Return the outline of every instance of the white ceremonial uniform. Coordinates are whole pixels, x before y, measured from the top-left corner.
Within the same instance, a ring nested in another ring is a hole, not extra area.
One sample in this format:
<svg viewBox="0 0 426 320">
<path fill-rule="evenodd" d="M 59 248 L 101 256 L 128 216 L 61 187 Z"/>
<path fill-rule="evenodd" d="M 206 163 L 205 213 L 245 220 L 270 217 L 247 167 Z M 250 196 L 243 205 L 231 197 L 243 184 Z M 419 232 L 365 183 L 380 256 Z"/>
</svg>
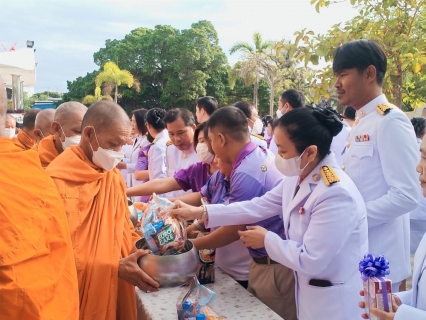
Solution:
<svg viewBox="0 0 426 320">
<path fill-rule="evenodd" d="M 250 132 L 250 137 L 251 141 L 255 143 L 257 145 L 266 149 L 267 147 L 267 143 L 265 139 L 261 136 Z"/>
<path fill-rule="evenodd" d="M 127 144 L 122 146 L 122 152 L 124 153 L 124 157 L 122 161 L 124 163 L 130 163 L 130 160 L 132 148 L 134 146 L 130 145 Z M 129 187 L 127 178 L 128 176 L 128 174 L 127 169 L 119 169 L 119 170 L 123 177 L 127 187 Z"/>
<path fill-rule="evenodd" d="M 192 144 L 191 145 L 189 150 L 185 151 L 180 150 L 170 141 L 168 146 L 166 150 L 166 159 L 167 173 L 167 177 L 173 177 L 176 172 L 182 169 L 186 169 L 191 165 L 195 163 L 200 162 L 200 159 L 197 154 Z M 179 190 L 178 191 L 174 191 L 167 193 L 167 197 L 178 197 L 188 193 L 192 193 L 192 189 L 187 191 Z"/>
<path fill-rule="evenodd" d="M 418 161 L 418 148 L 412 124 L 404 113 L 398 108 L 388 103 L 385 95 L 380 95 L 357 111 L 357 121 L 350 132 L 343 158 L 344 170 L 351 178 L 360 191 L 366 203 L 369 231 L 369 252 L 375 256 L 384 255 L 389 261 L 391 272 L 389 276 L 395 286 L 401 281 L 409 277 L 411 273 L 410 256 L 410 245 L 409 212 L 417 207 L 420 194 L 418 176 L 416 169 Z M 393 107 L 387 114 L 382 115 L 376 108 L 380 103 Z"/>
<path fill-rule="evenodd" d="M 270 258 L 294 270 L 296 285 L 296 299 L 298 310 L 298 319 L 303 320 L 342 320 L 359 319 L 359 292 L 362 287 L 358 266 L 368 248 L 368 231 L 365 205 L 361 195 L 352 181 L 340 168 L 335 160 L 334 155 L 330 154 L 324 158 L 310 174 L 300 184 L 300 189 L 292 199 L 299 177 L 286 177 L 281 184 L 260 198 L 228 205 L 207 205 L 208 219 L 207 227 L 253 223 L 278 214 L 282 216 L 287 240 L 283 240 L 276 234 L 268 232 L 265 238 L 265 248 Z M 321 166 L 330 165 L 340 181 L 327 186 L 320 172 Z M 331 281 L 332 286 L 320 287 L 308 284 L 311 279 Z"/>
<path fill-rule="evenodd" d="M 410 212 L 410 253 L 413 254 L 415 253 L 423 236 L 426 232 L 426 198 L 421 195 L 417 208 Z M 417 138 L 418 146 L 420 150 L 421 139 Z M 418 188 L 421 189 L 421 185 L 418 185 Z M 420 154 L 419 159 L 420 161 Z"/>
<path fill-rule="evenodd" d="M 401 300 L 402 304 L 396 312 L 394 320 L 426 320 L 426 236 L 424 236 L 415 255 L 414 262 L 414 268 L 412 280 L 412 290 L 398 293 L 396 294 Z"/>
<path fill-rule="evenodd" d="M 128 173 L 127 180 L 128 187 L 131 187 L 139 185 L 143 183 L 143 181 L 139 181 L 135 179 L 134 174 L 135 170 L 135 166 L 136 166 L 140 150 L 145 147 L 150 143 L 147 138 L 147 137 L 143 135 L 139 135 L 135 140 L 135 142 L 132 147 L 130 158 L 130 162 L 128 163 L 127 164 L 127 169 Z"/>
<path fill-rule="evenodd" d="M 169 141 L 169 137 L 167 129 L 164 129 L 162 132 L 158 133 L 152 145 L 149 150 L 148 155 L 148 166 L 149 178 L 150 180 L 167 177 L 166 155 L 167 143 Z"/>
<path fill-rule="evenodd" d="M 343 126 L 342 129 L 338 135 L 334 137 L 333 138 L 330 148 L 330 151 L 334 153 L 337 162 L 341 167 L 343 163 L 342 157 L 342 154 L 345 149 L 346 141 L 351 130 L 351 129 L 347 123 L 342 122 Z"/>
</svg>

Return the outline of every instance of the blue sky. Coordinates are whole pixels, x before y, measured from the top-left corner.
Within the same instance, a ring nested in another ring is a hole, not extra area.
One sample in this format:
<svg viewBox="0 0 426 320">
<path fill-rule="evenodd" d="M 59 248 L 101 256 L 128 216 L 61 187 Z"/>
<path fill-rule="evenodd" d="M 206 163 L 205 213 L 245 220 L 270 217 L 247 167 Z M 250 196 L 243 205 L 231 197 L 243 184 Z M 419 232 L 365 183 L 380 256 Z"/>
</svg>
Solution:
<svg viewBox="0 0 426 320">
<path fill-rule="evenodd" d="M 220 43 L 231 64 L 238 60 L 238 55 L 229 56 L 229 48 L 237 41 L 251 41 L 252 34 L 257 31 L 261 33 L 266 41 L 292 37 L 295 31 L 306 28 L 317 33 L 323 33 L 335 23 L 347 21 L 357 13 L 347 2 L 336 4 L 318 14 L 308 0 L 209 0 L 118 0 L 13 0 L 2 2 L 0 6 L 0 42 L 9 47 L 18 40 L 17 48 L 26 47 L 26 40 L 35 40 L 37 68 L 37 81 L 35 92 L 48 90 L 53 91 L 66 92 L 66 80 L 72 80 L 98 68 L 93 62 L 93 53 L 103 47 L 106 39 L 121 39 L 132 30 L 139 27 L 151 28 L 159 24 L 167 24 L 179 29 L 189 28 L 191 24 L 200 20 L 210 20 L 218 32 Z"/>
</svg>

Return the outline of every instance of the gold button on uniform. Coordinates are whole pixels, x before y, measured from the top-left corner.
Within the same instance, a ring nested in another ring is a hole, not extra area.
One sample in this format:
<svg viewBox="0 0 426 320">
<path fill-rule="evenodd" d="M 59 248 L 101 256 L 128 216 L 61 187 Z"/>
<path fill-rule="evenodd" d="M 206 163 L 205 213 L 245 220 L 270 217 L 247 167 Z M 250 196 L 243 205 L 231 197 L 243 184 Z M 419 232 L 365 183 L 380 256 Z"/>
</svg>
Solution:
<svg viewBox="0 0 426 320">
<path fill-rule="evenodd" d="M 344 171 L 345 171 L 345 167 L 344 165 L 340 168 Z"/>
<path fill-rule="evenodd" d="M 313 181 L 317 182 L 318 180 L 319 182 L 320 176 L 319 174 L 318 174 L 314 174 L 312 177 Z"/>
<path fill-rule="evenodd" d="M 364 117 L 365 116 L 365 112 L 366 111 L 362 110 L 359 112 L 360 116 L 360 117 Z"/>
<path fill-rule="evenodd" d="M 350 147 L 350 143 L 348 140 L 346 143 L 346 148 L 349 148 Z"/>
</svg>

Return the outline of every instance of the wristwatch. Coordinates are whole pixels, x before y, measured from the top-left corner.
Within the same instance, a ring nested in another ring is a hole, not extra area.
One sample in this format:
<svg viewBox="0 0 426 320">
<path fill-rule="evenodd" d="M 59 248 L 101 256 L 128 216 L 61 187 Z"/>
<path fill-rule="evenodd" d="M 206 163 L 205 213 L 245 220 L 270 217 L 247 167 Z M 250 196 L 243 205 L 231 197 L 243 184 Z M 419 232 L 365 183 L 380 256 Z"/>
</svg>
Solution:
<svg viewBox="0 0 426 320">
<path fill-rule="evenodd" d="M 197 229 L 197 230 L 202 231 L 206 230 L 205 229 L 199 222 L 198 219 L 195 219 L 193 222 L 193 223 Z"/>
<path fill-rule="evenodd" d="M 208 214 L 206 205 L 208 204 L 207 199 L 205 199 L 204 196 L 201 200 L 203 209 L 202 218 L 203 221 L 208 221 Z"/>
</svg>

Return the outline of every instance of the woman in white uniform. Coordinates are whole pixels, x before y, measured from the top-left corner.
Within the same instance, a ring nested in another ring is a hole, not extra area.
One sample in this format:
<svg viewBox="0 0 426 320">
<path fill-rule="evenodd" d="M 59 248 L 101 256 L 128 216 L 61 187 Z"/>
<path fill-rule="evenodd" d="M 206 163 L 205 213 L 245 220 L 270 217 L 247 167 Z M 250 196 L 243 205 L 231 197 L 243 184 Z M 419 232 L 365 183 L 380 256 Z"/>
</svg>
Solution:
<svg viewBox="0 0 426 320">
<path fill-rule="evenodd" d="M 278 214 L 282 214 L 286 240 L 282 240 L 278 235 L 257 226 L 248 227 L 248 231 L 240 232 L 241 240 L 248 246 L 254 248 L 265 247 L 270 258 L 294 270 L 296 282 L 295 292 L 298 311 L 298 319 L 303 320 L 333 319 L 338 320 L 359 319 L 358 294 L 362 284 L 358 270 L 358 264 L 368 250 L 366 209 L 363 199 L 353 182 L 340 168 L 330 150 L 332 138 L 338 134 L 342 128 L 342 124 L 336 116 L 328 110 L 307 107 L 293 110 L 287 113 L 280 118 L 274 131 L 278 152 L 276 159 L 276 166 L 286 177 L 281 184 L 263 196 L 252 200 L 228 205 L 207 205 L 197 208 L 189 208 L 178 202 L 181 208 L 174 210 L 174 214 L 178 214 L 186 218 L 200 218 L 207 222 L 207 227 L 253 223 Z"/>
<path fill-rule="evenodd" d="M 169 141 L 169 137 L 165 122 L 164 123 L 163 119 L 166 113 L 165 109 L 157 108 L 151 108 L 146 115 L 146 127 L 150 134 L 154 139 L 153 143 L 148 153 L 148 164 L 149 180 L 167 177 L 166 154 L 167 142 Z"/>
</svg>

